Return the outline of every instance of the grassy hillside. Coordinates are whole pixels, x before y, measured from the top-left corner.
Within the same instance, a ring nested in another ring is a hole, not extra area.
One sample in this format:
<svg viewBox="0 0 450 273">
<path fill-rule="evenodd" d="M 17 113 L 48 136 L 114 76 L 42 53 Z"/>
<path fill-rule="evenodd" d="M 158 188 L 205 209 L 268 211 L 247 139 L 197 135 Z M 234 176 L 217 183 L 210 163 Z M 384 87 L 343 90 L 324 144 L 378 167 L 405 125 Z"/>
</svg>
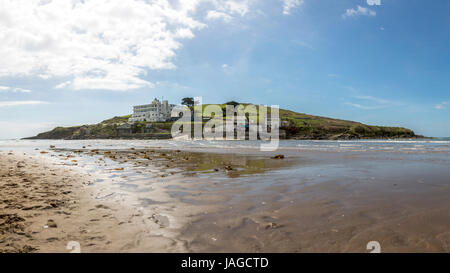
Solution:
<svg viewBox="0 0 450 273">
<path fill-rule="evenodd" d="M 378 138 L 412 138 L 421 137 L 416 135 L 412 130 L 398 127 L 371 126 L 356 122 L 329 118 L 298 113 L 288 110 L 280 109 L 280 118 L 282 122 L 281 130 L 286 133 L 286 138 L 291 139 L 358 139 L 369 138 L 373 139 Z M 116 117 L 106 120 L 94 125 L 88 125 L 69 127 L 58 127 L 48 132 L 42 133 L 31 139 L 83 139 L 106 138 L 123 138 L 124 136 L 118 134 L 117 128 L 121 125 L 127 123 L 130 115 Z M 156 123 L 144 122 L 133 124 L 132 134 L 128 137 L 139 138 L 169 138 L 172 122 L 160 122 Z M 152 134 L 142 134 L 142 129 L 148 124 L 152 124 Z M 226 104 L 222 104 L 221 107 L 225 113 Z M 208 106 L 203 104 L 203 109 Z"/>
<path fill-rule="evenodd" d="M 408 138 L 417 137 L 413 131 L 406 128 L 396 127 L 374 126 L 366 125 L 361 123 L 350 121 L 329 118 L 298 113 L 292 111 L 280 109 L 280 119 L 289 122 L 289 124 L 283 128 L 289 136 L 291 138 L 320 139 L 342 139 L 365 138 Z"/>
<path fill-rule="evenodd" d="M 305 114 L 283 109 L 279 109 L 280 120 L 289 123 L 280 127 L 286 132 L 287 138 L 294 139 L 342 139 L 381 138 L 407 138 L 422 137 L 420 136 L 416 136 L 412 130 L 406 128 L 396 127 L 374 126 L 366 125 L 358 122 L 335 119 L 324 117 Z M 226 104 L 219 105 L 224 113 L 226 112 Z M 251 104 L 246 103 L 242 103 L 242 105 L 247 106 Z M 210 105 L 206 104 L 203 107 L 203 109 Z M 256 115 L 258 120 L 260 115 Z M 270 107 L 267 112 L 270 113 Z"/>
</svg>

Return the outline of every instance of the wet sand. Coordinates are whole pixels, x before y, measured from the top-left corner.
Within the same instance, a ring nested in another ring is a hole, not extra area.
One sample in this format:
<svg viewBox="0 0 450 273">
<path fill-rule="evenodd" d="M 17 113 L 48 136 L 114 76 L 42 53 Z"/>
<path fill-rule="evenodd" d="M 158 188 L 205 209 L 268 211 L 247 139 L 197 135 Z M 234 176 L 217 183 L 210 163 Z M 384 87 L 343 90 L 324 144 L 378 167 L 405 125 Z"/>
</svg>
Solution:
<svg viewBox="0 0 450 273">
<path fill-rule="evenodd" d="M 90 189 L 96 178 L 85 174 L 76 167 L 75 158 L 64 158 L 72 163 L 66 164 L 57 164 L 21 153 L 5 152 L 0 152 L 0 252 L 69 252 L 76 249 L 67 247 L 70 241 L 74 241 L 80 244 L 80 252 L 155 252 L 165 250 L 182 251 L 173 240 L 150 230 L 159 228 L 158 220 L 159 215 L 153 214 L 147 217 L 137 208 L 121 205 L 120 198 L 112 200 L 107 198 L 108 194 L 101 190 Z"/>
<path fill-rule="evenodd" d="M 366 246 L 369 241 L 379 241 L 383 252 L 450 252 L 450 173 L 447 161 L 421 155 L 406 157 L 402 154 L 374 153 L 338 153 L 316 152 L 297 154 L 284 151 L 285 159 L 273 159 L 274 153 L 251 153 L 247 151 L 223 153 L 161 150 L 157 148 L 111 150 L 82 147 L 78 149 L 49 149 L 48 157 L 58 165 L 19 154 L 9 155 L 5 152 L 0 152 L 1 172 L 1 190 L 0 251 L 68 252 L 66 246 L 68 241 L 79 241 L 83 252 L 367 252 Z M 108 175 L 102 178 L 85 171 L 89 166 Z M 57 224 L 57 228 L 45 227 L 50 219 Z"/>
</svg>

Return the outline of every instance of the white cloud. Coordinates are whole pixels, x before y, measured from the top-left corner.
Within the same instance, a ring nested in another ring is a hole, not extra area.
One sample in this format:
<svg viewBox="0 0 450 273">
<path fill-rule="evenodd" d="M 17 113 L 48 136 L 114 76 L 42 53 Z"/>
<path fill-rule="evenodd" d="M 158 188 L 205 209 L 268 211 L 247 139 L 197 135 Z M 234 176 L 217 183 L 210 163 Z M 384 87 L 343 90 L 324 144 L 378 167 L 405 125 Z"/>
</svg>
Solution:
<svg viewBox="0 0 450 273">
<path fill-rule="evenodd" d="M 250 5 L 253 0 L 185 0 L 176 2 L 165 0 L 146 1 L 138 0 L 121 1 L 103 0 L 42 1 L 38 0 L 1 0 L 0 6 L 0 77 L 35 76 L 45 79 L 56 78 L 70 79 L 64 87 L 76 89 L 128 90 L 145 87 L 151 87 L 153 84 L 141 78 L 152 70 L 173 69 L 177 67 L 173 62 L 176 53 L 182 46 L 183 39 L 193 39 L 196 31 L 208 26 L 195 15 L 200 11 L 208 14 L 206 19 L 216 19 L 221 18 L 226 21 L 233 16 L 245 16 L 250 10 Z M 286 1 L 298 4 L 303 1 Z"/>
<path fill-rule="evenodd" d="M 371 6 L 377 5 L 376 6 L 382 5 L 381 4 L 381 0 L 367 0 L 367 4 Z"/>
<path fill-rule="evenodd" d="M 368 8 L 362 7 L 358 5 L 356 9 L 347 9 L 345 13 L 341 16 L 344 18 L 358 16 L 376 16 L 376 12 Z"/>
<path fill-rule="evenodd" d="M 13 91 L 15 93 L 31 93 L 32 91 L 28 89 L 18 88 L 14 88 Z"/>
<path fill-rule="evenodd" d="M 385 108 L 389 107 L 398 106 L 396 107 L 403 105 L 403 103 L 393 101 L 381 98 L 371 96 L 359 95 L 357 96 L 352 96 L 353 99 L 358 101 L 356 102 L 346 102 L 345 104 L 361 109 L 366 110 L 372 110 Z"/>
<path fill-rule="evenodd" d="M 381 106 L 371 106 L 363 105 L 356 103 L 346 102 L 345 104 L 361 109 L 366 110 L 374 110 L 379 109 L 384 107 Z"/>
<path fill-rule="evenodd" d="M 37 76 L 45 80 L 51 78 L 51 75 L 41 74 L 40 74 Z"/>
<path fill-rule="evenodd" d="M 375 102 L 381 104 L 392 104 L 392 102 L 388 100 L 371 96 L 355 96 L 356 99 L 362 100 L 366 100 Z"/>
<path fill-rule="evenodd" d="M 223 71 L 228 74 L 232 72 L 234 70 L 232 69 L 233 67 L 228 64 L 224 64 L 221 66 Z"/>
<path fill-rule="evenodd" d="M 71 85 L 72 81 L 66 81 L 64 82 L 63 82 L 59 84 L 54 87 L 56 89 L 62 89 L 67 87 Z"/>
<path fill-rule="evenodd" d="M 3 92 L 21 93 L 31 93 L 32 91 L 28 89 L 18 88 L 14 88 L 6 86 L 0 86 L 0 93 Z"/>
<path fill-rule="evenodd" d="M 117 91 L 140 88 L 146 86 L 150 88 L 154 88 L 154 84 L 136 77 L 129 75 L 115 75 L 115 73 L 110 74 L 102 78 L 94 77 L 90 77 L 78 78 L 74 79 L 71 85 L 75 90 L 94 89 L 101 89 Z"/>
<path fill-rule="evenodd" d="M 252 1 L 253 0 L 237 0 L 235 1 L 232 0 L 228 1 L 222 1 L 224 3 L 218 4 L 216 4 L 217 9 L 220 11 L 224 11 L 231 14 L 234 14 L 242 16 L 246 15 L 249 11 L 249 7 Z M 217 3 L 221 1 L 219 1 L 215 1 Z"/>
<path fill-rule="evenodd" d="M 448 104 L 448 102 L 446 101 L 443 102 L 434 106 L 435 109 L 442 110 L 446 109 L 446 107 Z"/>
<path fill-rule="evenodd" d="M 283 14 L 285 15 L 289 15 L 291 10 L 298 7 L 304 3 L 304 0 L 283 0 Z"/>
<path fill-rule="evenodd" d="M 194 38 L 194 35 L 192 31 L 190 30 L 192 29 L 186 28 L 179 28 L 176 32 L 176 37 L 181 38 L 187 38 L 189 39 Z"/>
<path fill-rule="evenodd" d="M 229 15 L 223 12 L 219 12 L 214 10 L 212 10 L 207 13 L 206 19 L 211 20 L 222 20 L 226 22 L 230 22 L 232 19 L 233 18 Z"/>
<path fill-rule="evenodd" d="M 30 105 L 35 105 L 44 104 L 48 104 L 48 102 L 40 101 L 0 101 L 0 107 L 9 107 L 13 106 Z"/>
</svg>

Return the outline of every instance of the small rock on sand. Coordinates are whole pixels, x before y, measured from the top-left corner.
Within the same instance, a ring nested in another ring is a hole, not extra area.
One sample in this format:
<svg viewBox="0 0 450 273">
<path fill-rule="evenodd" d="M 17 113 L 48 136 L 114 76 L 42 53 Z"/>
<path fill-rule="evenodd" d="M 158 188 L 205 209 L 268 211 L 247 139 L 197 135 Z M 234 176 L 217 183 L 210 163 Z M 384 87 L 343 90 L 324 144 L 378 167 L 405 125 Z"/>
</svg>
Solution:
<svg viewBox="0 0 450 273">
<path fill-rule="evenodd" d="M 281 155 L 277 155 L 272 158 L 274 159 L 283 159 L 286 157 L 284 155 L 280 154 Z"/>
<path fill-rule="evenodd" d="M 57 225 L 55 221 L 51 219 L 50 218 L 47 222 L 47 226 L 51 228 L 57 228 Z"/>
</svg>

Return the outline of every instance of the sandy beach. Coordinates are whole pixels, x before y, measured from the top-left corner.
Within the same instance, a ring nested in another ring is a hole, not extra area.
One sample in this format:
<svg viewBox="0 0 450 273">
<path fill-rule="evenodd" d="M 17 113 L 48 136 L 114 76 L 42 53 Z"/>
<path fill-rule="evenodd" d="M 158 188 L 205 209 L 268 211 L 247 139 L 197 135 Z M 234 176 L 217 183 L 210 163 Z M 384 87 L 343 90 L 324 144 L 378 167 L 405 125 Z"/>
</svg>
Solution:
<svg viewBox="0 0 450 273">
<path fill-rule="evenodd" d="M 273 159 L 274 154 L 242 150 L 217 152 L 170 149 L 151 147 L 109 149 L 89 147 L 87 143 L 79 148 L 64 148 L 54 147 L 27 152 L 19 151 L 0 151 L 0 201 L 0 252 L 70 252 L 66 245 L 72 241 L 79 242 L 82 252 L 368 252 L 366 246 L 369 241 L 379 241 L 383 252 L 450 252 L 450 176 L 447 153 L 329 152 L 280 150 L 286 157 L 282 159 Z"/>
<path fill-rule="evenodd" d="M 145 218 L 139 209 L 122 206 L 117 200 L 113 201 L 105 199 L 102 190 L 98 191 L 90 189 L 94 179 L 77 169 L 74 163 L 56 165 L 52 162 L 46 161 L 41 158 L 31 157 L 25 154 L 0 152 L 0 159 L 0 201 L 0 252 L 69 252 L 77 250 L 68 246 L 69 242 L 79 242 L 81 252 L 156 252 L 164 250 L 176 249 L 176 243 L 160 234 L 149 234 L 151 229 L 156 229 L 160 227 L 157 213 Z"/>
</svg>

